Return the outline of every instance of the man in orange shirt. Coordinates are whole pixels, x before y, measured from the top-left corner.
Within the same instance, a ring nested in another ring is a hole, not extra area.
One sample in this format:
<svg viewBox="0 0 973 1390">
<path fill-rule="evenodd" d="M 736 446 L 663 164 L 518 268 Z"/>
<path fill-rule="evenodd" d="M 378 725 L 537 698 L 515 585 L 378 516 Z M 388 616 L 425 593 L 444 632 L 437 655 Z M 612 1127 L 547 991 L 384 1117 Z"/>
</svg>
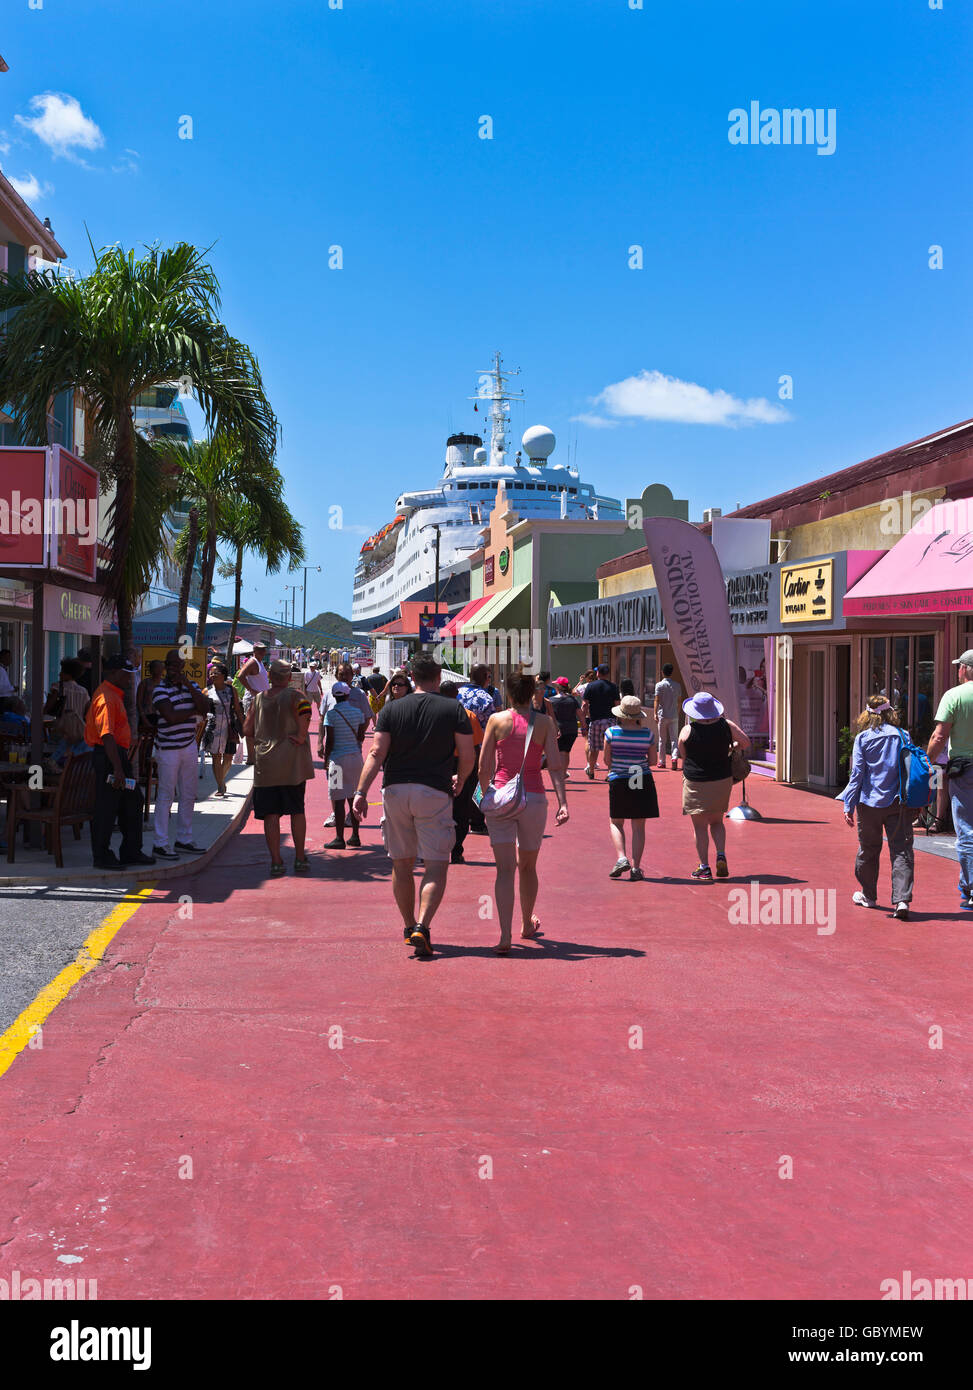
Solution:
<svg viewBox="0 0 973 1390">
<path fill-rule="evenodd" d="M 130 687 L 132 668 L 121 654 L 108 657 L 103 664 L 104 680 L 94 691 L 85 722 L 85 742 L 92 746 L 95 775 L 95 804 L 91 827 L 93 860 L 96 868 L 120 870 L 130 865 L 151 865 L 156 861 L 142 852 L 142 803 L 130 757 L 132 735 L 126 708 L 126 695 Z M 122 833 L 120 853 L 117 858 L 111 848 L 111 837 L 117 820 Z"/>
</svg>

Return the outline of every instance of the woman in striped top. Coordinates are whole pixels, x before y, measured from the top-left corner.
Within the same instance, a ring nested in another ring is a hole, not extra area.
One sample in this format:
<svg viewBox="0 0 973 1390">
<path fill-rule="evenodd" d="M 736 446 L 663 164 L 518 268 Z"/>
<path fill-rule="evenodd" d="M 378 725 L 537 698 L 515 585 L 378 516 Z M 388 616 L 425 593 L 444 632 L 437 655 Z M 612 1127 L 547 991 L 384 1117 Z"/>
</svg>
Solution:
<svg viewBox="0 0 973 1390">
<path fill-rule="evenodd" d="M 608 770 L 610 831 L 617 858 L 609 876 L 618 879 L 629 869 L 631 881 L 642 881 L 644 877 L 640 866 L 645 843 L 645 820 L 659 816 L 657 796 L 651 771 L 657 760 L 655 737 L 647 722 L 649 715 L 636 695 L 622 697 L 620 704 L 611 710 L 617 722 L 605 731 L 603 761 Z M 632 862 L 626 857 L 625 820 L 632 821 Z"/>
</svg>

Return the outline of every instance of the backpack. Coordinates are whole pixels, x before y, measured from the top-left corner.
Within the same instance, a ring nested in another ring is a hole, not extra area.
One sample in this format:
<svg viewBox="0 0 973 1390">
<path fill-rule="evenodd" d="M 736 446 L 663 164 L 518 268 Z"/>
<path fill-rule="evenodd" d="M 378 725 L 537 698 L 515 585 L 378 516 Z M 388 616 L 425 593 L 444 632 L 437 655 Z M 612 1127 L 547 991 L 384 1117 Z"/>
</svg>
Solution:
<svg viewBox="0 0 973 1390">
<path fill-rule="evenodd" d="M 900 739 L 900 790 L 899 794 L 901 803 L 911 808 L 921 808 L 930 804 L 935 798 L 931 765 L 925 752 L 913 744 L 902 730 L 897 729 Z"/>
</svg>

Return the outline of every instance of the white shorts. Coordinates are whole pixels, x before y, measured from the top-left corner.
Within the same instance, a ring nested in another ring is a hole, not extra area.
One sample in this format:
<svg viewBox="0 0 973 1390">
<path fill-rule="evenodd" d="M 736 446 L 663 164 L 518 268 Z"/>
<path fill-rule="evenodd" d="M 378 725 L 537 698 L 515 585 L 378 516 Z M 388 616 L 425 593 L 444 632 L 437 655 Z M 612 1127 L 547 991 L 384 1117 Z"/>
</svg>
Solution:
<svg viewBox="0 0 973 1390">
<path fill-rule="evenodd" d="M 452 798 L 448 793 L 421 784 L 403 783 L 383 788 L 383 818 L 381 824 L 387 853 L 392 860 L 422 857 L 426 863 L 447 862 L 455 843 L 455 826 L 453 818 Z"/>
</svg>

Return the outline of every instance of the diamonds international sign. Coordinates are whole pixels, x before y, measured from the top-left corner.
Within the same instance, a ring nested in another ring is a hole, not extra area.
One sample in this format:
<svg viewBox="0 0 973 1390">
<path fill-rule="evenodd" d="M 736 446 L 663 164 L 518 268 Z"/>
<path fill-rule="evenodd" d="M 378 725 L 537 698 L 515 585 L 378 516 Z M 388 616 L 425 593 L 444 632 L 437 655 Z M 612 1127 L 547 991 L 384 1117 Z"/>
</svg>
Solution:
<svg viewBox="0 0 973 1390">
<path fill-rule="evenodd" d="M 666 639 L 666 630 L 657 590 L 651 589 L 581 603 L 550 608 L 548 614 L 548 639 L 550 644 L 559 644 L 661 639 Z"/>
</svg>

